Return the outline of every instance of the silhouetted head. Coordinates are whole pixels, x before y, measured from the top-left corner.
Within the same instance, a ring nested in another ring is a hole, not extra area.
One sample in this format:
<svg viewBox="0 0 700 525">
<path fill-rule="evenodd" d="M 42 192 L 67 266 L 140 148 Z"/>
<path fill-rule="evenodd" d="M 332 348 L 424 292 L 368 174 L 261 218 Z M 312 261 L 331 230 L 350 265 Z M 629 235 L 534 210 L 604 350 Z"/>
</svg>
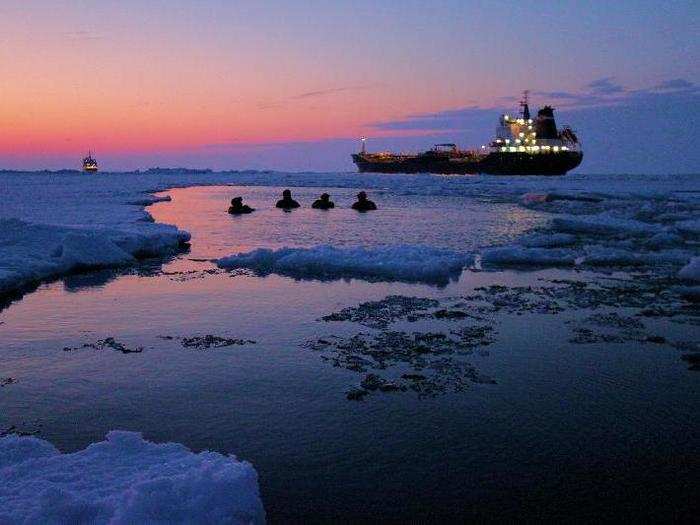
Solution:
<svg viewBox="0 0 700 525">
<path fill-rule="evenodd" d="M 242 197 L 239 196 L 234 198 L 231 201 L 231 205 L 233 205 L 233 206 L 242 204 Z"/>
<path fill-rule="evenodd" d="M 363 201 L 367 200 L 367 196 L 366 192 L 362 191 L 357 194 L 357 197 L 359 201 Z"/>
<path fill-rule="evenodd" d="M 328 201 L 330 199 L 330 195 L 327 193 L 323 193 L 322 195 L 321 193 L 320 199 L 323 201 Z"/>
<path fill-rule="evenodd" d="M 284 199 L 291 199 L 291 192 L 289 189 L 285 189 L 282 194 Z"/>
</svg>

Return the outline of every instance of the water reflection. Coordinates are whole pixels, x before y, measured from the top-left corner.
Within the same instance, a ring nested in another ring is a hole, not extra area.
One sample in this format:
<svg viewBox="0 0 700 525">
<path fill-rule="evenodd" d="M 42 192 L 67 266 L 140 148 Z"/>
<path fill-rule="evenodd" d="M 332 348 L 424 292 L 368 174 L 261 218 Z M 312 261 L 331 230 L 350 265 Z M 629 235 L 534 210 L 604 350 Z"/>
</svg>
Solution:
<svg viewBox="0 0 700 525">
<path fill-rule="evenodd" d="M 164 266 L 169 265 L 189 252 L 189 245 L 183 245 L 177 252 L 165 256 L 138 260 L 136 264 L 127 267 L 111 268 L 78 271 L 59 278 L 31 284 L 7 294 L 0 296 L 0 312 L 18 301 L 22 300 L 25 296 L 34 292 L 40 288 L 45 287 L 56 281 L 60 283 L 65 291 L 69 293 L 76 293 L 93 288 L 103 288 L 110 283 L 121 277 L 129 275 L 135 275 L 143 277 L 149 277 L 160 275 Z"/>
<path fill-rule="evenodd" d="M 521 208 L 515 204 L 468 200 L 461 197 L 414 195 L 400 195 L 378 191 L 369 193 L 380 209 L 375 213 L 359 213 L 349 208 L 358 193 L 356 189 L 333 188 L 327 189 L 335 201 L 336 209 L 324 211 L 312 209 L 311 204 L 318 196 L 319 188 L 295 188 L 295 197 L 303 206 L 287 214 L 274 206 L 282 188 L 266 187 L 231 187 L 174 189 L 167 192 L 172 198 L 171 202 L 157 203 L 147 209 L 157 221 L 173 224 L 192 233 L 192 258 L 213 259 L 258 248 L 307 247 L 319 245 L 348 246 L 428 245 L 463 252 L 474 251 L 485 245 L 508 241 L 539 224 L 544 220 L 541 214 Z M 257 211 L 248 215 L 228 215 L 229 199 L 239 194 Z"/>
</svg>

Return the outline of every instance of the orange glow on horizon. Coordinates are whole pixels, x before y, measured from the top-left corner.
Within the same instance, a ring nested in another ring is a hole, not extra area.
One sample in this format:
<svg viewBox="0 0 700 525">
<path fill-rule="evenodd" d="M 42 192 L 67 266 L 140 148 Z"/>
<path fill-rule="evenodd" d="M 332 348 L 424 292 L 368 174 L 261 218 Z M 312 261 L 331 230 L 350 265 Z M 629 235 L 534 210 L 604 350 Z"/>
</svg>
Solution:
<svg viewBox="0 0 700 525">
<path fill-rule="evenodd" d="M 100 35 L 76 30 L 62 13 L 35 10 L 25 17 L 17 15 L 13 23 L 0 21 L 0 30 L 11 44 L 0 47 L 0 63 L 5 64 L 0 80 L 0 121 L 4 126 L 0 138 L 0 156 L 73 154 L 90 148 L 105 153 L 163 151 L 223 144 L 250 144 L 309 141 L 390 134 L 370 128 L 372 123 L 464 105 L 467 90 L 473 99 L 475 86 L 457 90 L 454 82 L 426 85 L 414 84 L 412 67 L 396 64 L 390 80 L 380 63 L 332 63 L 335 69 L 319 68 L 318 57 L 260 34 L 241 36 L 224 33 L 194 38 L 190 27 L 167 28 L 171 20 L 149 22 L 138 30 L 127 29 L 135 20 L 115 20 L 113 29 Z M 489 89 L 479 85 L 486 101 Z M 177 31 L 188 33 L 179 39 Z"/>
</svg>

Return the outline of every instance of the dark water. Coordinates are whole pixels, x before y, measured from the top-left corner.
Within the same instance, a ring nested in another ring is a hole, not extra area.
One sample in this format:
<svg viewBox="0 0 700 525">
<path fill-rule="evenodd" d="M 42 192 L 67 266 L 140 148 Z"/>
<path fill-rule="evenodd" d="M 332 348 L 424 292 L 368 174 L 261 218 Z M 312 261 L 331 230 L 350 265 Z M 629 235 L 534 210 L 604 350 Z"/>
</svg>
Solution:
<svg viewBox="0 0 700 525">
<path fill-rule="evenodd" d="M 421 243 L 463 249 L 510 239 L 544 219 L 510 204 L 435 197 L 413 202 L 411 197 L 382 194 L 375 197 L 386 213 L 360 216 L 342 208 L 327 214 L 306 209 L 287 214 L 269 208 L 278 188 L 247 188 L 239 190 L 260 210 L 250 217 L 230 217 L 222 212 L 236 189 L 222 188 L 172 190 L 173 202 L 150 207 L 155 220 L 174 223 L 193 234 L 191 251 L 163 264 L 146 264 L 137 271 L 93 273 L 46 285 L 0 312 L 0 376 L 18 379 L 0 390 L 0 429 L 11 425 L 36 431 L 65 451 L 80 449 L 115 428 L 142 431 L 148 440 L 181 442 L 192 448 L 233 453 L 253 463 L 259 474 L 263 501 L 271 521 L 356 521 L 428 519 L 593 519 L 621 517 L 686 520 L 696 508 L 700 455 L 698 374 L 680 363 L 678 350 L 634 342 L 571 345 L 569 322 L 585 314 L 572 309 L 555 316 L 500 314 L 494 344 L 467 359 L 497 384 L 470 384 L 466 390 L 422 398 L 412 392 L 376 393 L 359 402 L 346 400 L 345 392 L 358 384 L 361 374 L 326 363 L 317 352 L 301 345 L 309 339 L 369 330 L 351 323 L 324 323 L 318 318 L 339 309 L 392 294 L 444 298 L 467 293 L 482 285 L 524 286 L 545 279 L 571 277 L 571 272 L 467 272 L 446 287 L 400 283 L 370 283 L 353 279 L 328 282 L 220 272 L 204 260 L 256 247 L 307 246 L 320 243 L 361 244 Z M 184 349 L 176 338 L 207 334 L 255 340 L 256 344 L 205 350 Z M 670 339 L 697 340 L 699 327 L 656 319 L 648 327 Z M 143 353 L 129 353 L 78 347 L 110 336 L 130 347 L 143 346 Z M 332 192 L 339 203 L 352 200 L 350 190 Z M 300 200 L 309 201 L 318 190 L 297 189 Z"/>
</svg>

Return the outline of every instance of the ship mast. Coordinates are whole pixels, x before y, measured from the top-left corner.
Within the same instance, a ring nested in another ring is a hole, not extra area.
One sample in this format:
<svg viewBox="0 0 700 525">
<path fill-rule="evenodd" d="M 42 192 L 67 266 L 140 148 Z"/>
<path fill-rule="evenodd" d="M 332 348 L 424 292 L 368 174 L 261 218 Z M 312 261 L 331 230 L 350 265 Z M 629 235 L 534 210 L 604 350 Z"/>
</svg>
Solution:
<svg viewBox="0 0 700 525">
<path fill-rule="evenodd" d="M 521 115 L 524 120 L 528 121 L 531 117 L 529 107 L 529 90 L 524 90 L 522 98 L 520 102 L 520 107 L 522 108 Z"/>
</svg>

